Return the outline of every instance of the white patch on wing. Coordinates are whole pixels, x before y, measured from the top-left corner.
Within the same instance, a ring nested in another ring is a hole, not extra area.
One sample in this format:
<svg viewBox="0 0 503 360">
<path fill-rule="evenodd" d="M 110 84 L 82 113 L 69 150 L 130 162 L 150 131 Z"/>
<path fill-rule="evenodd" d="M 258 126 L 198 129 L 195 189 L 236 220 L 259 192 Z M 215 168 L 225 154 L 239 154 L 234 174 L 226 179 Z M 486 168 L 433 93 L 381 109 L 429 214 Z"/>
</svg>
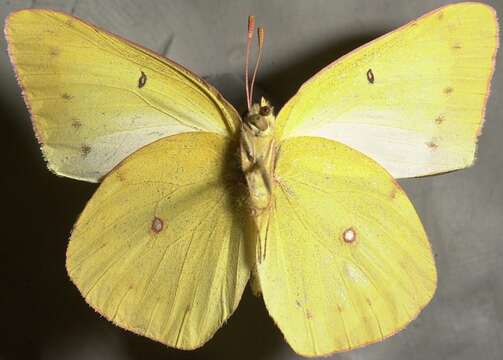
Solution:
<svg viewBox="0 0 503 360">
<path fill-rule="evenodd" d="M 434 149 L 429 145 L 432 139 L 423 135 L 418 131 L 403 129 L 381 125 L 375 125 L 338 122 L 333 122 L 311 130 L 301 131 L 304 136 L 316 136 L 339 141 L 363 153 L 379 163 L 395 178 L 411 177 L 441 171 L 443 165 L 448 159 L 452 162 L 452 157 L 459 157 L 459 163 L 463 162 L 462 156 L 460 152 L 451 151 L 439 141 Z"/>
</svg>

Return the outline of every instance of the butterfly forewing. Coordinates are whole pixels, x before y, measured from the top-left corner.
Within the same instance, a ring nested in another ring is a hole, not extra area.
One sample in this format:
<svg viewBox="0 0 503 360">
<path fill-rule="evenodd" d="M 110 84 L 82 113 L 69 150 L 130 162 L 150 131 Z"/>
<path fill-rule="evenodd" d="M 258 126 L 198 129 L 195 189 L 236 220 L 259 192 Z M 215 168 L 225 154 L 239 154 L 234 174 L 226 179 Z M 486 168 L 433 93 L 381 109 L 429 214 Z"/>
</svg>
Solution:
<svg viewBox="0 0 503 360">
<path fill-rule="evenodd" d="M 78 179 L 96 182 L 127 156 L 141 147 L 163 137 L 183 132 L 208 131 L 234 137 L 239 121 L 239 117 L 233 107 L 224 100 L 217 91 L 201 79 L 179 65 L 156 54 L 69 15 L 49 10 L 23 10 L 11 14 L 7 20 L 5 29 L 9 47 L 9 53 L 27 104 L 30 109 L 35 130 L 50 169 L 58 174 Z"/>
</svg>

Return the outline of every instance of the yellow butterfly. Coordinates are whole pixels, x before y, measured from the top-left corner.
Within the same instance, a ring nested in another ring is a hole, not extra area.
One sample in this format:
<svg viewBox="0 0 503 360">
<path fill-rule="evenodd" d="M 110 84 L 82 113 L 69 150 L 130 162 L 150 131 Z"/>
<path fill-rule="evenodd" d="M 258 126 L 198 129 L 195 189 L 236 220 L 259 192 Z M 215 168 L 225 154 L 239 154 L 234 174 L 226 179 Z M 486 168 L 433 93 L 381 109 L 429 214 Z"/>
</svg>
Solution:
<svg viewBox="0 0 503 360">
<path fill-rule="evenodd" d="M 214 88 L 176 63 L 71 16 L 48 10 L 23 10 L 9 15 L 5 29 L 11 58 L 44 155 L 51 170 L 62 176 L 102 183 L 73 228 L 67 254 L 67 268 L 71 278 L 91 306 L 119 326 L 179 349 L 194 349 L 206 343 L 235 310 L 250 276 L 255 293 L 261 293 L 268 311 L 295 352 L 314 357 L 356 348 L 390 337 L 411 322 L 432 298 L 436 287 L 436 268 L 425 231 L 410 201 L 395 179 L 430 175 L 464 168 L 473 164 L 478 134 L 481 130 L 498 43 L 498 26 L 494 9 L 479 3 L 461 3 L 440 8 L 344 56 L 307 81 L 275 117 L 273 106 L 265 99 L 253 104 L 253 81 L 248 80 L 248 60 L 254 29 L 251 17 L 247 43 L 246 84 L 248 111 L 243 118 Z M 264 32 L 258 28 L 259 54 L 254 74 L 260 61 Z"/>
</svg>

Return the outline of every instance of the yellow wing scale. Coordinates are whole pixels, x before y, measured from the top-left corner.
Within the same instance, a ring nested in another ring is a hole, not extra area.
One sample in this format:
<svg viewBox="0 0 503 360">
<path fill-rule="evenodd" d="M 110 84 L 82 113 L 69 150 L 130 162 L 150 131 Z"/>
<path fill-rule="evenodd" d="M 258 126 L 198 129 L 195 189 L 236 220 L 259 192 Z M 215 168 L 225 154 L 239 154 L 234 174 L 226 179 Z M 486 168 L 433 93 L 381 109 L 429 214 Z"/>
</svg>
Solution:
<svg viewBox="0 0 503 360">
<path fill-rule="evenodd" d="M 229 152 L 234 149 L 228 140 L 218 134 L 196 133 L 173 136 L 154 142 L 131 155 L 107 176 L 84 210 L 73 230 L 67 253 L 67 268 L 69 275 L 89 304 L 108 319 L 129 330 L 181 349 L 192 349 L 203 345 L 234 311 L 238 304 L 250 273 L 250 265 L 247 259 L 245 244 L 250 242 L 245 208 L 239 206 L 238 194 L 232 188 L 240 176 L 228 160 Z"/>
<path fill-rule="evenodd" d="M 281 145 L 280 155 L 276 169 L 275 197 L 269 217 L 265 260 L 258 264 L 258 274 L 266 306 L 291 346 L 297 353 L 308 356 L 318 356 L 351 349 L 382 340 L 403 328 L 416 317 L 433 296 L 436 286 L 436 270 L 430 246 L 421 223 L 411 203 L 396 181 L 379 165 L 359 152 L 334 141 L 312 137 L 299 137 L 284 141 Z M 346 231 L 352 231 L 354 235 L 348 242 L 344 238 Z"/>
<path fill-rule="evenodd" d="M 470 166 L 475 158 L 477 138 L 481 131 L 498 44 L 498 24 L 495 11 L 489 6 L 479 3 L 459 3 L 438 9 L 352 52 L 328 66 L 304 84 L 278 115 L 278 131 L 284 139 L 297 136 L 318 136 L 342 142 L 366 154 L 381 164 L 396 178 L 403 178 L 428 175 L 450 171 Z"/>
<path fill-rule="evenodd" d="M 240 117 L 231 105 L 226 102 L 217 91 L 202 80 L 179 65 L 138 46 L 66 14 L 48 10 L 22 10 L 9 16 L 5 29 L 9 45 L 9 52 L 27 104 L 31 111 L 34 127 L 50 169 L 60 175 L 94 182 L 98 181 L 116 165 L 135 150 L 160 138 L 182 132 L 209 131 L 231 136 L 236 132 Z"/>
</svg>

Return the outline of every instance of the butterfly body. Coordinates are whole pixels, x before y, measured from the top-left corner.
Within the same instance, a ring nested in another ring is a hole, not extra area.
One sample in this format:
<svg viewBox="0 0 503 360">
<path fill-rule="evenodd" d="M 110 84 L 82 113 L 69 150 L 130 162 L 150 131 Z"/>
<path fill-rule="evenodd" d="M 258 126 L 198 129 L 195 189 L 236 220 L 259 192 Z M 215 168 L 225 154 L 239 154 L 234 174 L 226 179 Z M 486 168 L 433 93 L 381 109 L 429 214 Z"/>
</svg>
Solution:
<svg viewBox="0 0 503 360">
<path fill-rule="evenodd" d="M 268 101 L 262 98 L 260 103 L 253 104 L 250 110 L 243 119 L 240 142 L 241 166 L 248 186 L 249 198 L 249 208 L 255 224 L 258 235 L 258 256 L 259 262 L 265 255 L 266 239 L 264 233 L 266 226 L 266 222 L 273 198 L 272 190 L 274 178 L 274 169 L 278 152 L 277 143 L 275 139 L 274 125 L 275 119 L 272 107 Z"/>
</svg>

